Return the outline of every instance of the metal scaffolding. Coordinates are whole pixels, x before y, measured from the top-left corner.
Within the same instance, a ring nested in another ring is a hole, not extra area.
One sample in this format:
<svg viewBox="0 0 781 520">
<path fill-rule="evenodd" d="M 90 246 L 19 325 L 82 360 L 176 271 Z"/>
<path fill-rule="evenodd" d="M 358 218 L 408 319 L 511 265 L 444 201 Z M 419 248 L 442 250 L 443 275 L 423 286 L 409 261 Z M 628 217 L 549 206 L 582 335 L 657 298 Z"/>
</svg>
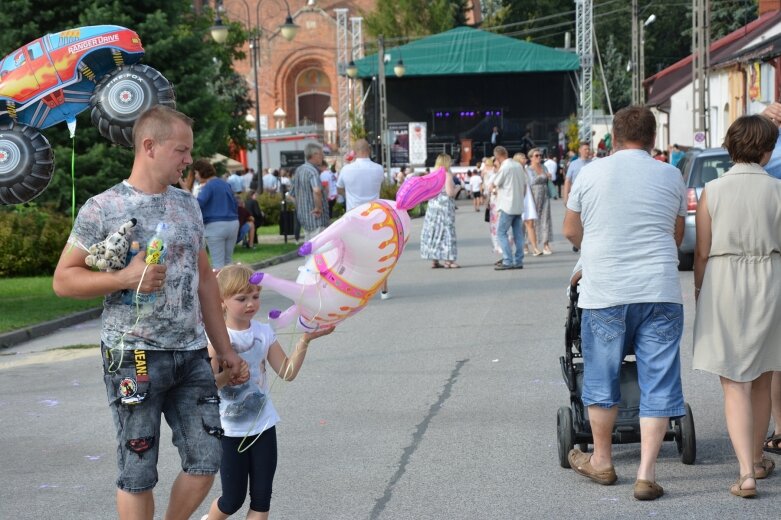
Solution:
<svg viewBox="0 0 781 520">
<path fill-rule="evenodd" d="M 364 58 L 364 51 L 362 31 L 362 17 L 350 17 L 352 41 L 351 50 L 351 59 L 354 61 Z M 352 91 L 350 97 L 350 108 L 356 115 L 360 114 L 359 119 L 362 120 L 363 108 L 363 83 L 360 79 L 352 81 Z"/>
<path fill-rule="evenodd" d="M 351 139 L 351 114 L 362 114 L 363 106 L 363 86 L 361 80 L 350 79 L 347 75 L 348 64 L 352 61 L 356 61 L 364 57 L 362 29 L 362 17 L 349 17 L 350 26 L 348 31 L 348 9 L 344 8 L 335 9 L 337 20 L 337 61 L 338 83 L 338 104 L 339 146 L 342 152 L 346 152 L 350 145 Z"/>
<path fill-rule="evenodd" d="M 350 109 L 350 97 L 349 86 L 350 81 L 346 74 L 346 69 L 350 59 L 350 46 L 348 46 L 348 28 L 347 24 L 348 16 L 348 9 L 344 8 L 335 9 L 337 26 L 336 36 L 337 42 L 337 84 L 338 106 L 339 146 L 342 151 L 345 151 L 350 141 L 349 115 Z"/>
<path fill-rule="evenodd" d="M 693 0 L 692 9 L 692 43 L 693 53 L 692 68 L 694 145 L 700 147 L 710 147 L 709 114 L 710 99 L 709 92 L 709 76 L 710 58 L 709 53 L 710 31 L 710 0 Z"/>
<path fill-rule="evenodd" d="M 576 48 L 580 61 L 581 68 L 579 117 L 580 125 L 579 138 L 581 142 L 590 142 L 592 137 L 593 113 L 592 81 L 593 65 L 593 0 L 575 0 L 576 8 Z"/>
</svg>

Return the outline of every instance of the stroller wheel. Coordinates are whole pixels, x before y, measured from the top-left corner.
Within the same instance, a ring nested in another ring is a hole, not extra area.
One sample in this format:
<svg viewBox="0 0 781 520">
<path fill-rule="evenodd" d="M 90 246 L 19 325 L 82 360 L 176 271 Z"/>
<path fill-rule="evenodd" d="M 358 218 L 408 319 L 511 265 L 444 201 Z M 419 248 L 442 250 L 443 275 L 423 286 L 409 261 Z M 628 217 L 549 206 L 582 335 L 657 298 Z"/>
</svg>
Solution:
<svg viewBox="0 0 781 520">
<path fill-rule="evenodd" d="M 574 432 L 572 414 L 571 408 L 567 406 L 563 406 L 558 409 L 557 420 L 558 454 L 560 466 L 564 468 L 570 468 L 568 457 L 569 452 L 574 448 Z"/>
<path fill-rule="evenodd" d="M 689 465 L 694 464 L 696 457 L 696 440 L 695 429 L 692 411 L 688 403 L 684 403 L 686 414 L 682 417 L 676 419 L 674 427 L 676 445 L 681 458 L 682 463 Z"/>
<path fill-rule="evenodd" d="M 580 451 L 585 453 L 588 452 L 588 448 L 589 444 L 585 443 L 580 443 L 579 445 L 578 443 L 578 448 Z"/>
</svg>

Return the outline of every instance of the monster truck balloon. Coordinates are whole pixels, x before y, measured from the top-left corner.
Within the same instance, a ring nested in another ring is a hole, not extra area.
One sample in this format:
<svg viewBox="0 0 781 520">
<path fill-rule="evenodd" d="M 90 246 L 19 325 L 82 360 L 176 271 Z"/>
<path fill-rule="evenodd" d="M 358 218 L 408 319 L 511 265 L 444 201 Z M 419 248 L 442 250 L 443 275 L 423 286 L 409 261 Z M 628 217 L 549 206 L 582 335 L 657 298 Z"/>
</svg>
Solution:
<svg viewBox="0 0 781 520">
<path fill-rule="evenodd" d="M 119 26 L 101 25 L 84 27 L 46 35 L 18 49 L 0 61 L 0 204 L 6 205 L 27 202 L 42 193 L 50 182 L 54 167 L 53 153 L 47 139 L 38 131 L 65 121 L 73 135 L 78 114 L 90 106 L 92 121 L 103 136 L 118 145 L 132 147 L 132 127 L 135 120 L 144 110 L 156 104 L 175 106 L 173 87 L 157 70 L 138 63 L 144 54 L 140 39 L 134 31 Z"/>
</svg>

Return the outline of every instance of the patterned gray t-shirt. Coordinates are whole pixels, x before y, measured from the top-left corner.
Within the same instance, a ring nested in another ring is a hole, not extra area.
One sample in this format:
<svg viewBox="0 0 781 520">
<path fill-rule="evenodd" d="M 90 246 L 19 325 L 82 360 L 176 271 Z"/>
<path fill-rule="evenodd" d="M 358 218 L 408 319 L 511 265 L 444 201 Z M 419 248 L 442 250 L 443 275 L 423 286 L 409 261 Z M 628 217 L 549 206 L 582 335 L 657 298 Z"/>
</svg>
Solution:
<svg viewBox="0 0 781 520">
<path fill-rule="evenodd" d="M 164 238 L 166 250 L 164 261 L 167 267 L 164 288 L 157 292 L 153 313 L 138 318 L 136 307 L 120 292 L 111 293 L 104 298 L 101 341 L 109 348 L 131 350 L 197 350 L 207 345 L 198 295 L 198 256 L 205 245 L 201 212 L 196 199 L 186 191 L 171 187 L 161 194 L 149 194 L 139 191 L 124 181 L 89 199 L 78 213 L 68 242 L 84 249 L 103 240 L 131 218 L 136 218 L 138 224 L 130 230 L 129 241 L 138 241 L 143 252 L 154 234 L 158 223 L 165 222 L 169 225 Z"/>
</svg>

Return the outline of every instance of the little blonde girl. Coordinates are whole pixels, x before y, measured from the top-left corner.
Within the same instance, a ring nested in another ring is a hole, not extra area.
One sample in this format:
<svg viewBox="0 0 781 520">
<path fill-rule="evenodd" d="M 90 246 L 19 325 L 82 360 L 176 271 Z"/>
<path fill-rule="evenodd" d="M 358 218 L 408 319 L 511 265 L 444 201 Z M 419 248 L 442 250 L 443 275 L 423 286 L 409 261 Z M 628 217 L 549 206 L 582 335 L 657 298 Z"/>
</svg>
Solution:
<svg viewBox="0 0 781 520">
<path fill-rule="evenodd" d="M 247 518 L 253 520 L 266 520 L 269 514 L 272 485 L 277 463 L 277 450 L 275 425 L 280 419 L 269 397 L 269 379 L 266 368 L 267 364 L 284 380 L 292 381 L 301 369 L 310 340 L 332 333 L 333 327 L 304 334 L 299 340 L 291 357 L 287 357 L 270 326 L 252 320 L 260 305 L 260 287 L 248 282 L 253 272 L 248 266 L 235 264 L 224 267 L 217 275 L 218 282 L 226 324 L 233 348 L 246 363 L 251 377 L 246 383 L 236 386 L 227 386 L 229 372 L 221 372 L 215 361 L 217 355 L 209 348 L 220 398 L 220 413 L 224 436 L 221 441 L 223 451 L 220 473 L 223 496 L 213 501 L 208 514 L 201 520 L 224 520 L 240 509 L 246 497 L 249 479 L 250 507 Z"/>
</svg>

